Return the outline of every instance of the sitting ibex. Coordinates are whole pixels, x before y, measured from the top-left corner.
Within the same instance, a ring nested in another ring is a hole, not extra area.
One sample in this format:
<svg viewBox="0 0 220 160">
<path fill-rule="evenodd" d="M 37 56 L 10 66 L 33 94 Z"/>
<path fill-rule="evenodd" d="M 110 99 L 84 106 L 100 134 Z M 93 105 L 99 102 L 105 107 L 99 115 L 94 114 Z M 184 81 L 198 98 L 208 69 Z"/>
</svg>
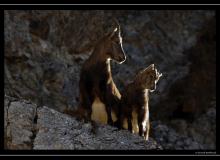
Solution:
<svg viewBox="0 0 220 160">
<path fill-rule="evenodd" d="M 92 53 L 90 57 L 85 62 L 82 67 L 81 71 L 79 84 L 80 88 L 80 108 L 84 113 L 84 117 L 88 120 L 90 120 L 104 124 L 113 124 L 113 122 L 116 122 L 118 114 L 118 104 L 120 100 L 121 96 L 112 78 L 110 60 L 114 60 L 120 64 L 124 62 L 126 58 L 124 51 L 122 47 L 122 38 L 120 32 L 120 27 L 117 21 L 115 19 L 114 21 L 117 25 L 114 30 L 107 34 L 99 40 Z"/>
<path fill-rule="evenodd" d="M 149 91 L 152 92 L 156 89 L 156 84 L 161 76 L 163 76 L 157 70 L 154 65 L 155 64 L 151 64 L 150 66 L 140 71 L 136 76 L 134 80 L 134 81 L 127 85 L 122 93 L 120 109 L 120 127 L 126 129 L 127 129 L 133 133 L 139 133 L 139 135 L 144 137 L 145 140 L 148 140 L 150 126 L 149 117 Z"/>
</svg>

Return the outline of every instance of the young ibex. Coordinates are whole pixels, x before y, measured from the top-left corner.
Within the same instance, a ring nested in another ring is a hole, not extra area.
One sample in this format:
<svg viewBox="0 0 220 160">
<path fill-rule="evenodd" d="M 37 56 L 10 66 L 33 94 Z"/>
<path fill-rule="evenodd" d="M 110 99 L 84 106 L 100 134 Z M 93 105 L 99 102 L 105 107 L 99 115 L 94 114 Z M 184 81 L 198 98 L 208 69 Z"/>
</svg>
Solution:
<svg viewBox="0 0 220 160">
<path fill-rule="evenodd" d="M 86 60 L 82 67 L 81 71 L 79 84 L 80 88 L 80 107 L 82 111 L 83 109 L 84 114 L 84 118 L 97 122 L 104 124 L 112 124 L 117 121 L 118 115 L 118 104 L 120 100 L 121 96 L 112 78 L 110 60 L 114 60 L 120 64 L 124 62 L 126 58 L 122 45 L 122 38 L 120 32 L 120 27 L 117 21 L 115 20 L 117 27 L 112 31 L 99 40 L 92 53 L 88 60 Z"/>
<path fill-rule="evenodd" d="M 139 135 L 144 137 L 145 140 L 148 140 L 150 126 L 149 117 L 149 91 L 152 92 L 156 89 L 156 84 L 161 76 L 163 76 L 157 70 L 154 65 L 155 64 L 151 64 L 151 65 L 144 69 L 139 72 L 136 76 L 134 80 L 134 81 L 127 85 L 122 93 L 120 109 L 120 127 L 126 129 L 127 129 L 133 133 L 139 133 Z"/>
</svg>

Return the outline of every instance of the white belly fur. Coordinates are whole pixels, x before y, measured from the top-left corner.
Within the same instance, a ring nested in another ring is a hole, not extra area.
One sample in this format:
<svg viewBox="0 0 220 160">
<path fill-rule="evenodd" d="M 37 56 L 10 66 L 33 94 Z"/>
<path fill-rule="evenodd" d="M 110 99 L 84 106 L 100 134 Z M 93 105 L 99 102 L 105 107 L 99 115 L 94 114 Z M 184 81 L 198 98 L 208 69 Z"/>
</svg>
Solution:
<svg viewBox="0 0 220 160">
<path fill-rule="evenodd" d="M 114 111 L 111 111 L 111 115 L 113 122 L 117 121 L 117 117 Z"/>
<path fill-rule="evenodd" d="M 101 100 L 97 97 L 96 97 L 92 105 L 92 112 L 91 119 L 96 122 L 102 123 L 103 124 L 107 124 L 108 117 L 105 104 L 101 102 Z M 111 115 L 113 121 L 114 123 L 117 119 L 117 115 L 116 117 L 115 111 L 114 113 L 112 110 Z"/>
<path fill-rule="evenodd" d="M 92 105 L 92 112 L 91 119 L 96 122 L 102 123 L 103 124 L 107 124 L 107 114 L 105 104 L 101 102 L 101 100 L 97 97 L 96 97 Z"/>
<path fill-rule="evenodd" d="M 139 133 L 138 120 L 138 115 L 136 111 L 132 111 L 132 133 L 137 133 L 138 134 Z"/>
<path fill-rule="evenodd" d="M 124 118 L 123 121 L 123 127 L 124 129 L 128 129 L 128 123 L 127 118 Z"/>
</svg>

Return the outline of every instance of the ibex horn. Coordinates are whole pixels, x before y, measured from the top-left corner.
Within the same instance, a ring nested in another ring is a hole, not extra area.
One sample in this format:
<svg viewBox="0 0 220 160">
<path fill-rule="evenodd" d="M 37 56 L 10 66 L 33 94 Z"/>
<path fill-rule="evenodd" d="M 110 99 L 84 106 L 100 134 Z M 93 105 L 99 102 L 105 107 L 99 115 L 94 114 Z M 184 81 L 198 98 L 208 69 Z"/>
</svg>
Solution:
<svg viewBox="0 0 220 160">
<path fill-rule="evenodd" d="M 120 31 L 120 25 L 117 19 L 115 18 L 113 18 L 113 20 L 117 25 L 119 33 Z"/>
</svg>

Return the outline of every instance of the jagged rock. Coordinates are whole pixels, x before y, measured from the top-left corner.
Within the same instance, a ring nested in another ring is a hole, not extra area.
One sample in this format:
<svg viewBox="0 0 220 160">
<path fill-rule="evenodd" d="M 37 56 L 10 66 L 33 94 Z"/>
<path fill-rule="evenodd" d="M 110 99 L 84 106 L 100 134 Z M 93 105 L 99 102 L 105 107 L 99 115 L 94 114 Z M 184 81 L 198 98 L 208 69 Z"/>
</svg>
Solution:
<svg viewBox="0 0 220 160">
<path fill-rule="evenodd" d="M 13 100 L 13 99 L 9 97 L 5 99 L 6 102 L 4 106 L 5 116 L 5 125 L 4 129 L 6 136 L 5 134 L 5 139 L 8 143 L 5 143 L 6 148 L 11 149 L 31 149 L 32 147 L 33 140 L 34 120 L 36 109 L 37 106 L 26 101 L 20 100 Z"/>
<path fill-rule="evenodd" d="M 10 97 L 5 97 L 5 103 L 4 107 L 5 111 L 5 132 L 7 133 L 5 137 L 5 149 L 30 149 L 39 150 L 52 149 L 56 150 L 67 149 L 86 150 L 90 149 L 103 150 L 140 150 L 161 149 L 163 148 L 154 141 L 151 137 L 148 142 L 138 135 L 134 135 L 126 130 L 118 130 L 117 128 L 107 125 L 102 125 L 98 124 L 96 133 L 91 132 L 91 124 L 81 122 L 70 116 L 59 112 L 49 108 L 45 106 L 41 107 L 41 106 L 38 107 L 34 104 L 27 101 L 21 100 L 11 101 Z"/>
<path fill-rule="evenodd" d="M 172 143 L 172 144 L 176 142 L 177 138 L 177 134 L 175 134 L 175 132 L 170 131 L 168 135 L 168 141 Z"/>
<path fill-rule="evenodd" d="M 170 123 L 170 126 L 171 124 L 172 128 L 175 128 L 178 132 L 183 134 L 184 135 L 188 134 L 187 133 L 187 122 L 185 120 L 181 119 L 174 119 L 176 120 L 172 120 Z"/>
<path fill-rule="evenodd" d="M 38 109 L 38 117 L 37 126 L 38 132 L 36 138 L 34 142 L 34 149 L 108 149 L 112 150 L 129 149 L 155 149 L 158 147 L 155 142 L 151 139 L 145 143 L 142 138 L 137 135 L 133 135 L 127 131 L 122 130 L 120 131 L 116 128 L 109 126 L 99 125 L 96 134 L 91 133 L 91 123 L 84 123 L 77 121 L 73 118 L 46 107 L 42 108 Z"/>
<path fill-rule="evenodd" d="M 216 108 L 214 107 L 215 108 L 210 108 L 207 112 L 202 115 L 192 123 L 189 123 L 188 126 L 189 127 L 185 126 L 186 122 L 183 121 L 185 120 L 179 120 L 173 121 L 172 125 L 168 126 L 164 124 L 160 121 L 152 121 L 152 131 L 153 135 L 152 136 L 163 148 L 168 149 L 183 149 L 187 150 L 198 149 L 216 149 L 216 126 L 215 122 L 212 121 L 212 119 L 216 119 L 215 114 L 216 116 Z M 183 131 L 178 129 L 180 129 L 180 127 L 176 127 L 178 124 L 181 125 L 180 123 L 184 124 L 185 128 L 185 131 L 183 135 Z M 213 116 L 211 120 L 209 117 L 210 113 Z M 175 121 L 175 126 L 174 124 Z"/>
<path fill-rule="evenodd" d="M 188 129 L 190 131 L 190 135 L 195 139 L 201 144 L 203 144 L 206 146 L 203 148 L 214 149 L 216 148 L 216 106 L 214 106 L 210 108 L 193 122 Z"/>
</svg>

